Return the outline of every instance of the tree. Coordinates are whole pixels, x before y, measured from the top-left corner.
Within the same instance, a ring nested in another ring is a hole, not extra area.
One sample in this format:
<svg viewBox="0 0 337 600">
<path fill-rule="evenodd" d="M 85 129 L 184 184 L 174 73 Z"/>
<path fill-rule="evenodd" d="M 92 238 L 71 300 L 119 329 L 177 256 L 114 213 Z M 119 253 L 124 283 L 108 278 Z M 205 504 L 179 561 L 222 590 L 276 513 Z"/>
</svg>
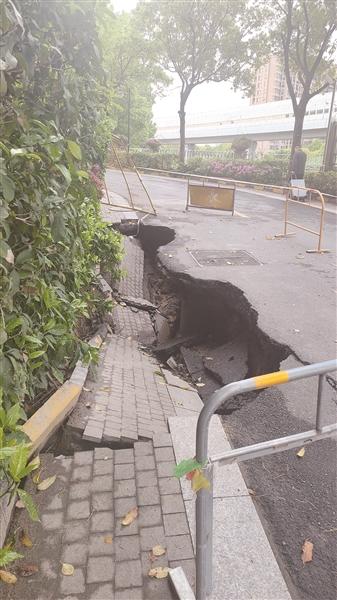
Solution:
<svg viewBox="0 0 337 600">
<path fill-rule="evenodd" d="M 254 25 L 257 21 L 257 10 L 248 20 L 246 0 L 225 0 L 213 2 L 206 0 L 186 0 L 182 2 L 165 0 L 148 3 L 142 3 L 139 9 L 143 11 L 144 19 L 148 24 L 148 33 L 156 40 L 161 56 L 161 64 L 169 71 L 177 74 L 181 82 L 179 111 L 180 129 L 180 160 L 184 163 L 185 153 L 185 105 L 192 91 L 196 86 L 208 81 L 217 82 L 231 80 L 235 87 L 248 88 L 250 80 L 250 72 L 252 64 L 257 62 L 257 46 L 253 33 Z"/>
<path fill-rule="evenodd" d="M 152 108 L 155 93 L 160 93 L 163 86 L 167 84 L 168 80 L 163 71 L 157 64 L 157 53 L 154 43 L 143 35 L 142 27 L 139 21 L 137 12 L 123 13 L 117 16 L 104 10 L 100 23 L 100 36 L 108 86 L 114 90 L 114 113 L 116 120 L 116 133 L 127 136 L 130 124 L 131 141 L 133 145 L 139 145 L 155 134 L 155 127 L 152 121 Z"/>
<path fill-rule="evenodd" d="M 278 0 L 271 11 L 271 39 L 277 41 L 273 49 L 282 56 L 286 80 L 294 112 L 295 120 L 291 152 L 292 157 L 295 147 L 301 145 L 304 119 L 308 102 L 316 95 L 321 93 L 330 86 L 329 76 L 336 72 L 334 54 L 337 46 L 336 41 L 336 5 L 334 0 Z M 301 96 L 297 98 L 294 82 L 294 75 L 296 75 L 302 87 Z M 274 29 L 273 23 L 278 24 Z"/>
<path fill-rule="evenodd" d="M 235 156 L 242 158 L 246 157 L 246 151 L 250 148 L 251 144 L 251 140 L 249 138 L 242 136 L 243 137 L 236 138 L 232 143 L 231 148 L 234 152 Z"/>
</svg>

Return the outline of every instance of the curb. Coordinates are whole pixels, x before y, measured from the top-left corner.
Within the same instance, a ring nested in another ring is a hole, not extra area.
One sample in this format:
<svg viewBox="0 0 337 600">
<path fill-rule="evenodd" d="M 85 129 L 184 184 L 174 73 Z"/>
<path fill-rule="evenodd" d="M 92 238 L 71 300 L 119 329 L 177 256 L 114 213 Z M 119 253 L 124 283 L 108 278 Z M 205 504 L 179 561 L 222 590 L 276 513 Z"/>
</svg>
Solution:
<svg viewBox="0 0 337 600">
<path fill-rule="evenodd" d="M 22 431 L 30 438 L 32 444 L 30 453 L 30 457 L 39 450 L 60 425 L 73 409 L 77 402 L 85 382 L 88 372 L 90 364 L 84 365 L 82 361 L 78 361 L 74 369 L 70 378 L 49 398 L 45 404 L 36 411 L 32 417 L 30 417 L 22 427 Z M 0 500 L 0 516 L 1 520 L 0 535 L 0 548 L 2 548 L 6 538 L 11 520 L 16 500 L 16 496 L 8 503 L 8 496 L 3 496 Z M 99 330 L 101 334 L 97 334 L 89 341 L 89 345 L 95 348 L 100 348 L 107 331 L 107 327 L 103 325 Z"/>
</svg>

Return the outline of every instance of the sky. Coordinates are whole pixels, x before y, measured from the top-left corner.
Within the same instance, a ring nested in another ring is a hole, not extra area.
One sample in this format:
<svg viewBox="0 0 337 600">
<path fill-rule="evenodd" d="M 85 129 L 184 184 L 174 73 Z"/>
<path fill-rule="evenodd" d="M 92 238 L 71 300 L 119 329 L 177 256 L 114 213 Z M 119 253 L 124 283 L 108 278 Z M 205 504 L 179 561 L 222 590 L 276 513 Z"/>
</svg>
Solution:
<svg viewBox="0 0 337 600">
<path fill-rule="evenodd" d="M 230 84 L 224 82 L 218 83 L 209 82 L 211 83 L 205 83 L 195 88 L 191 93 L 186 105 L 186 115 L 190 115 L 202 112 L 217 112 L 231 110 L 249 104 L 249 100 L 242 97 L 242 92 L 232 92 Z M 153 108 L 154 120 L 158 126 L 166 124 L 173 121 L 178 122 L 178 117 L 177 113 L 179 106 L 179 78 L 175 78 L 171 85 L 165 91 L 165 96 L 157 98 Z M 115 12 L 128 11 L 134 9 L 137 4 L 137 0 L 112 0 L 112 2 Z"/>
</svg>

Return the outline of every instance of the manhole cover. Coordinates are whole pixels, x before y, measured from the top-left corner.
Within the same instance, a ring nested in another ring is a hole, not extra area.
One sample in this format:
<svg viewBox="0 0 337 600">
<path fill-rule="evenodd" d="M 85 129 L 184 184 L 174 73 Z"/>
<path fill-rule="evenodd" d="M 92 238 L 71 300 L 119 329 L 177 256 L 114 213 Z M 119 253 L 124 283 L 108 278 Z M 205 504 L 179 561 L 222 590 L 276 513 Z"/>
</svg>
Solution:
<svg viewBox="0 0 337 600">
<path fill-rule="evenodd" d="M 249 253 L 243 250 L 195 250 L 190 252 L 191 255 L 200 266 L 214 266 L 257 265 L 262 264 Z"/>
</svg>

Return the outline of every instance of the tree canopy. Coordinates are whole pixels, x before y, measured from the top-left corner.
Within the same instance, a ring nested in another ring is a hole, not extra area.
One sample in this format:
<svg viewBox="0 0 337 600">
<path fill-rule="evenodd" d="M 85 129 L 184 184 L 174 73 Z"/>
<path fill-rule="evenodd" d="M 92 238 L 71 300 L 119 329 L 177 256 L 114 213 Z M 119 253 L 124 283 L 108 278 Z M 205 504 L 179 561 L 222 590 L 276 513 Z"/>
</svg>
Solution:
<svg viewBox="0 0 337 600">
<path fill-rule="evenodd" d="M 147 27 L 149 36 L 156 42 L 161 62 L 165 69 L 177 74 L 181 82 L 179 114 L 180 122 L 180 160 L 184 161 L 185 141 L 185 106 L 190 94 L 195 87 L 207 81 L 231 81 L 234 87 L 249 88 L 251 83 L 251 72 L 253 64 L 256 65 L 262 45 L 255 35 L 259 27 L 256 13 L 254 18 L 247 19 L 247 0 L 224 0 L 220 2 L 210 2 L 206 0 L 187 0 L 183 2 L 174 2 L 162 0 L 149 3 L 141 3 L 140 9 Z"/>
<path fill-rule="evenodd" d="M 304 117 L 307 105 L 311 98 L 327 89 L 331 83 L 331 79 L 337 76 L 335 57 L 337 46 L 337 38 L 336 33 L 337 21 L 336 4 L 334 0 L 279 0 L 266 8 L 266 20 L 270 28 L 270 40 L 272 51 L 281 57 L 284 68 L 287 84 L 293 107 L 295 118 L 295 123 L 292 148 L 292 154 L 295 146 L 301 144 Z M 301 93 L 298 97 L 294 84 L 294 74 L 298 79 L 301 85 Z"/>
<path fill-rule="evenodd" d="M 111 12 L 104 11 L 99 26 L 102 45 L 103 63 L 106 73 L 107 83 L 114 91 L 114 114 L 117 122 L 115 131 L 127 137 L 128 130 L 129 106 L 130 101 L 130 119 L 131 145 L 139 145 L 154 134 L 155 127 L 152 121 L 152 108 L 156 94 L 160 93 L 163 88 L 168 82 L 168 78 L 157 62 L 157 48 L 154 42 L 144 36 L 142 23 L 140 21 L 137 11 L 115 15 Z"/>
</svg>

